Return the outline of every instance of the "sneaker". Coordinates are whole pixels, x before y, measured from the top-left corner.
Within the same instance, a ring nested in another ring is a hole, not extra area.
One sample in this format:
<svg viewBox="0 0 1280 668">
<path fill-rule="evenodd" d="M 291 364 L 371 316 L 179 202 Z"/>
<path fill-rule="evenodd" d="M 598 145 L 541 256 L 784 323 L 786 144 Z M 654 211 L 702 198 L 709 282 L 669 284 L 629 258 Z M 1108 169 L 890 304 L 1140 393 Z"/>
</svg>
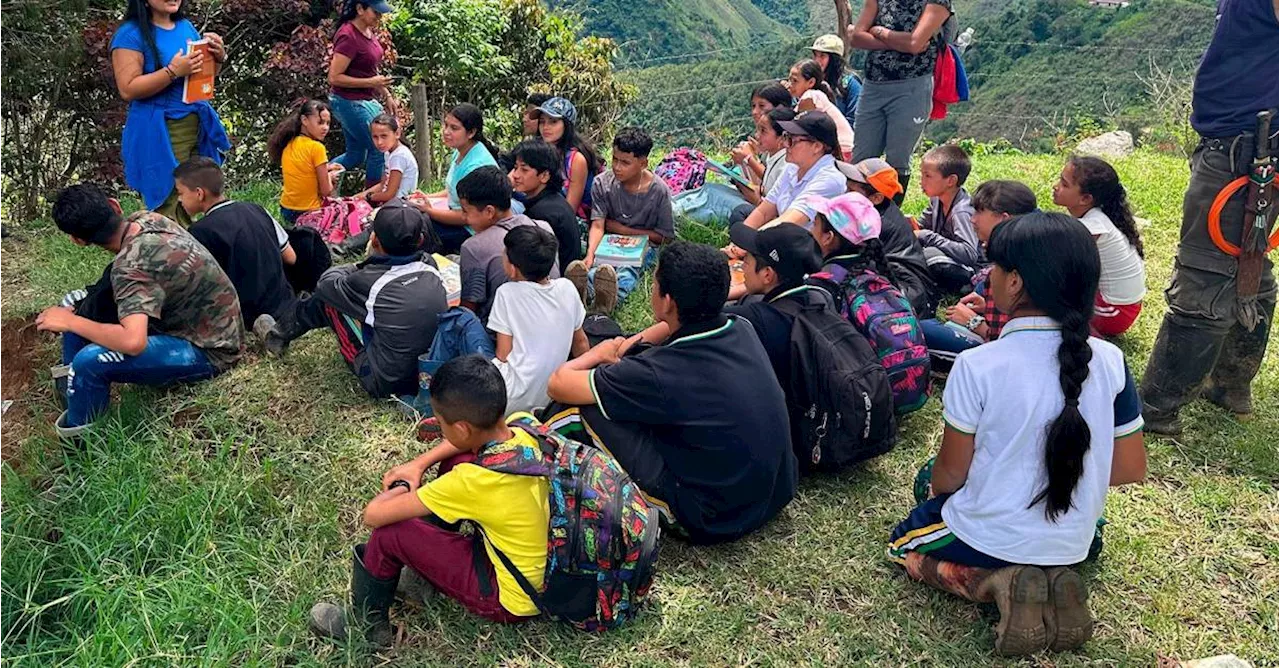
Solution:
<svg viewBox="0 0 1280 668">
<path fill-rule="evenodd" d="M 1094 620 L 1087 605 L 1087 590 L 1080 576 L 1072 568 L 1062 567 L 1046 569 L 1046 574 L 1051 604 L 1044 606 L 1044 619 L 1050 650 L 1057 652 L 1073 649 L 1082 645 L 1092 637 Z"/>
<path fill-rule="evenodd" d="M 618 303 L 618 295 L 617 274 L 615 268 L 609 265 L 602 265 L 596 272 L 594 280 L 595 287 L 594 312 L 604 314 L 612 314 Z"/>
<path fill-rule="evenodd" d="M 574 260 L 564 272 L 564 277 L 568 279 L 575 287 L 578 293 L 580 300 L 585 307 L 589 307 L 588 296 L 588 277 L 589 271 L 585 263 L 580 260 Z"/>
<path fill-rule="evenodd" d="M 420 442 L 427 443 L 434 441 L 442 437 L 442 431 L 440 426 L 438 417 L 432 416 L 421 419 L 418 424 L 417 431 L 417 438 Z"/>
<path fill-rule="evenodd" d="M 55 399 L 62 410 L 67 410 L 69 384 L 71 376 L 71 367 L 68 363 L 50 367 L 50 374 L 54 385 Z"/>
<path fill-rule="evenodd" d="M 267 352 L 274 356 L 281 356 L 287 349 L 288 343 L 280 334 L 277 327 L 277 322 L 271 314 L 262 314 L 254 321 L 253 331 L 263 344 Z"/>
</svg>

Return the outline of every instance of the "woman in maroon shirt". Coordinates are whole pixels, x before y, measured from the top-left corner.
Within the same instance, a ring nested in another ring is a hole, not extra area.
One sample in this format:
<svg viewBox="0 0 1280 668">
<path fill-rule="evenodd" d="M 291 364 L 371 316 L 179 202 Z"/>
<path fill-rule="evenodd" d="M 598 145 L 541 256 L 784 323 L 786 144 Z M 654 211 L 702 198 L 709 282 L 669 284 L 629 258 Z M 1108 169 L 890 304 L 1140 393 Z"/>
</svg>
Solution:
<svg viewBox="0 0 1280 668">
<path fill-rule="evenodd" d="M 339 26 L 334 37 L 333 54 L 328 73 L 328 81 L 331 87 L 330 106 L 332 114 L 342 127 L 346 151 L 332 161 L 347 170 L 364 165 L 366 185 L 380 183 L 384 169 L 384 155 L 374 147 L 370 130 L 371 120 L 386 110 L 377 98 L 385 99 L 391 112 L 395 113 L 396 103 L 388 89 L 392 78 L 378 73 L 385 53 L 378 39 L 378 31 L 383 15 L 394 11 L 385 0 L 347 0 L 339 18 Z"/>
</svg>

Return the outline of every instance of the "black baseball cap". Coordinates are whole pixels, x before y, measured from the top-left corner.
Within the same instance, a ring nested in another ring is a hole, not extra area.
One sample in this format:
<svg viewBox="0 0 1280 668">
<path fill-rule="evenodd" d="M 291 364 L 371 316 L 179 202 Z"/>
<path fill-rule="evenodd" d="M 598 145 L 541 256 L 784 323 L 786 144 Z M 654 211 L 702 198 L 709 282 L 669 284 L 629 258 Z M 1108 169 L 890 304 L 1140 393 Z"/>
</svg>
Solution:
<svg viewBox="0 0 1280 668">
<path fill-rule="evenodd" d="M 820 248 L 809 232 L 799 225 L 784 222 L 757 230 L 739 222 L 730 229 L 730 239 L 733 244 L 762 260 L 779 274 L 780 280 L 783 284 L 798 283 L 807 275 L 818 271 L 822 265 L 822 256 Z"/>
<path fill-rule="evenodd" d="M 374 219 L 372 228 L 383 250 L 390 256 L 408 256 L 419 250 L 422 241 L 425 222 L 423 214 L 415 207 L 409 205 L 401 199 L 393 199 L 380 208 Z"/>
<path fill-rule="evenodd" d="M 839 146 L 839 141 L 837 129 L 833 120 L 824 113 L 816 111 L 809 111 L 800 114 L 790 121 L 778 121 L 778 125 L 789 135 L 810 137 L 825 145 L 830 150 L 837 150 Z"/>
</svg>

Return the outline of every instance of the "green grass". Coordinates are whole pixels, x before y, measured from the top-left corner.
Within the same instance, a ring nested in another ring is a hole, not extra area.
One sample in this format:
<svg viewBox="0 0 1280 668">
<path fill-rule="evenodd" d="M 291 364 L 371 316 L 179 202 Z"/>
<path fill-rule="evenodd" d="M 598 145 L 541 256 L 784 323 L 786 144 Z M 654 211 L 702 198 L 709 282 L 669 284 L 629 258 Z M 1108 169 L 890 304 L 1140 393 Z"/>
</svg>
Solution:
<svg viewBox="0 0 1280 668">
<path fill-rule="evenodd" d="M 420 451 L 411 428 L 390 406 L 367 399 L 334 353 L 331 337 L 319 332 L 301 340 L 284 361 L 251 357 L 215 381 L 169 392 L 127 387 L 82 454 L 61 451 L 47 426 L 56 413 L 43 374 L 19 403 L 31 420 L 20 442 L 5 442 L 1 651 L 7 665 L 382 664 L 384 659 L 315 640 L 306 633 L 305 613 L 315 600 L 346 598 L 350 546 L 365 537 L 358 515 L 386 469 Z M 408 631 L 397 660 L 409 665 L 865 665 L 869 666 L 1154 665 L 1162 655 L 1186 659 L 1231 652 L 1260 665 L 1277 665 L 1277 365 L 1274 345 L 1254 387 L 1256 417 L 1245 424 L 1199 402 L 1187 410 L 1188 433 L 1178 440 L 1149 438 L 1150 475 L 1146 483 L 1117 490 L 1108 499 L 1106 545 L 1101 561 L 1084 569 L 1098 623 L 1095 638 L 1078 652 L 1008 662 L 991 655 L 991 617 L 976 607 L 909 581 L 881 556 L 888 531 L 910 509 L 912 474 L 935 450 L 941 431 L 938 401 L 906 419 L 899 447 L 857 471 L 805 481 L 795 501 L 759 534 L 721 548 L 692 548 L 670 540 L 664 545 L 651 608 L 631 627 L 601 637 L 582 634 L 544 621 L 508 629 L 470 618 L 447 599 L 394 616 Z M 1141 153 L 1116 162 L 1141 216 L 1145 218 L 1150 292 L 1138 326 L 1120 342 L 1134 371 L 1140 374 L 1164 308 L 1160 292 L 1168 280 L 1187 174 L 1182 160 Z M 4 316 L 23 316 L 97 277 L 106 255 L 73 246 L 46 224 L 27 224 L 5 243 Z M 1045 202 L 1062 158 L 1051 156 L 981 157 L 972 181 L 1015 177 L 1033 185 Z M 619 315 L 631 329 L 647 322 L 647 280 Z M 724 238 L 717 229 L 685 224 L 680 236 L 714 243 Z M 56 355 L 51 336 L 28 353 L 42 370 Z M 274 189 L 260 186 L 251 197 L 270 203 Z M 923 200 L 914 193 L 906 210 L 919 211 Z"/>
</svg>

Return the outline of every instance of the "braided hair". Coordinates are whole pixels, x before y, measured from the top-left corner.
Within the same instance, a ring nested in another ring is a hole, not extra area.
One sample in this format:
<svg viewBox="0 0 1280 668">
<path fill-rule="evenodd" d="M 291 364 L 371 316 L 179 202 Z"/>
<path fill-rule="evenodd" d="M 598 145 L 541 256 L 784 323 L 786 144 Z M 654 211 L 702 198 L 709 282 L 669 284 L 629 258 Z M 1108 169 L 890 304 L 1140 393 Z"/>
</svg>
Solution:
<svg viewBox="0 0 1280 668">
<path fill-rule="evenodd" d="M 1101 159 L 1093 156 L 1073 156 L 1068 159 L 1081 192 L 1091 196 L 1095 205 L 1101 210 L 1124 235 L 1140 257 L 1144 257 L 1144 249 L 1125 189 L 1112 165 Z"/>
<path fill-rule="evenodd" d="M 1004 271 L 1017 271 L 1024 284 L 1022 297 L 1061 325 L 1061 342 L 1058 347 L 1059 381 L 1065 403 L 1060 413 L 1047 427 L 1044 459 L 1048 483 L 1034 498 L 1028 507 L 1044 502 L 1046 517 L 1052 522 L 1071 509 L 1073 492 L 1083 472 L 1084 458 L 1090 446 L 1091 431 L 1079 409 L 1079 399 L 1088 375 L 1093 352 L 1089 344 L 1090 326 L 1101 267 L 1096 245 L 1086 228 L 1067 214 L 1036 211 L 1012 219 L 994 229 L 988 247 L 988 258 Z"/>
</svg>

